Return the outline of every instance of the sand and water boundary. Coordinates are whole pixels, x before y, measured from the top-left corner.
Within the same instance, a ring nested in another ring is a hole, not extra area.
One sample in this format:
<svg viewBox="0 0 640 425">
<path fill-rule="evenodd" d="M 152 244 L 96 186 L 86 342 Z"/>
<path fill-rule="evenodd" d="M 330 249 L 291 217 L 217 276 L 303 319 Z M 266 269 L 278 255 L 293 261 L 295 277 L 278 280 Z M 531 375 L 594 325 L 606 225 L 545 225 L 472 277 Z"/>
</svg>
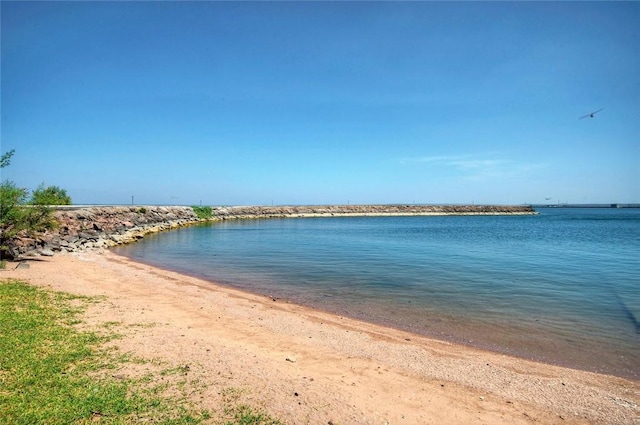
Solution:
<svg viewBox="0 0 640 425">
<path fill-rule="evenodd" d="M 206 408 L 215 409 L 225 388 L 241 388 L 251 403 L 264 407 L 274 416 L 289 424 L 423 424 L 472 423 L 501 424 L 561 423 L 592 424 L 636 424 L 640 422 L 640 384 L 636 381 L 538 363 L 433 339 L 239 291 L 196 278 L 134 262 L 107 250 L 93 249 L 86 252 L 62 252 L 8 265 L 0 277 L 20 279 L 41 287 L 78 294 L 103 297 L 103 301 L 91 306 L 84 318 L 89 327 L 117 321 L 126 330 L 125 337 L 117 342 L 120 350 L 142 356 L 190 366 L 190 374 L 202 384 L 203 391 L 193 396 Z"/>
<path fill-rule="evenodd" d="M 0 274 L 0 278 L 21 279 L 37 286 L 76 294 L 101 297 L 103 301 L 91 305 L 84 317 L 87 326 L 99 328 L 106 323 L 118 323 L 125 337 L 115 342 L 120 350 L 137 356 L 189 366 L 190 378 L 198 381 L 203 390 L 192 397 L 205 408 L 215 410 L 225 389 L 239 388 L 251 403 L 264 408 L 273 416 L 288 424 L 568 424 L 637 424 L 640 419 L 640 384 L 636 381 L 538 363 L 432 339 L 235 290 L 195 278 L 137 263 L 108 251 L 69 253 L 27 262 L 16 268 L 13 262 Z"/>
</svg>

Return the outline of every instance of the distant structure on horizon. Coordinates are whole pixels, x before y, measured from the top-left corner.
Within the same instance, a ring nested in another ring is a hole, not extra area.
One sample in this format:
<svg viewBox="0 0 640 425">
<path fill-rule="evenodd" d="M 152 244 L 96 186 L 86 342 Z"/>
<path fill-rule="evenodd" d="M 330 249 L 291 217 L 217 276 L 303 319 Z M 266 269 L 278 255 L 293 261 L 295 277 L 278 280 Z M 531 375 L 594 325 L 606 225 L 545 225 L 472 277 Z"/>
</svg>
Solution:
<svg viewBox="0 0 640 425">
<path fill-rule="evenodd" d="M 556 204 L 533 204 L 532 207 L 545 208 L 640 208 L 640 203 L 622 203 L 600 204 L 577 204 L 561 203 Z"/>
</svg>

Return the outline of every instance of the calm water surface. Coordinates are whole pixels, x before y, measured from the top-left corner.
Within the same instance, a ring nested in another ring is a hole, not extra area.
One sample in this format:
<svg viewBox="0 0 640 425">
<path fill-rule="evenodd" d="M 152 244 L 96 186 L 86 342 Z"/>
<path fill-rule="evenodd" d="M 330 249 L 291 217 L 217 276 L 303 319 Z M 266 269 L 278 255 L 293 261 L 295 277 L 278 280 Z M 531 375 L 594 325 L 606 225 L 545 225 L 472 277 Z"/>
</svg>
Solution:
<svg viewBox="0 0 640 425">
<path fill-rule="evenodd" d="M 550 208 L 535 216 L 482 216 L 301 218 L 231 221 L 191 227 L 149 236 L 136 244 L 117 248 L 116 252 L 142 262 L 209 279 L 230 286 L 422 334 L 546 362 L 640 379 L 640 209 L 584 209 Z"/>
</svg>

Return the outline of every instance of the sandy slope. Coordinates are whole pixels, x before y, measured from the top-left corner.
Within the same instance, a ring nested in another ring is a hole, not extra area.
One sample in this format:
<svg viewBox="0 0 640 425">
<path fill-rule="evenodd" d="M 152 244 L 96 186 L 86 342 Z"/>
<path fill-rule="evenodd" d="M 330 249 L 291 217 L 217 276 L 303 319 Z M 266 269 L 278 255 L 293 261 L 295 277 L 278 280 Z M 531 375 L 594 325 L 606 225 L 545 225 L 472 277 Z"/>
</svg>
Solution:
<svg viewBox="0 0 640 425">
<path fill-rule="evenodd" d="M 29 262 L 29 268 L 13 268 L 0 272 L 0 279 L 19 278 L 40 286 L 85 295 L 106 295 L 106 300 L 91 307 L 87 314 L 88 323 L 122 322 L 128 330 L 128 337 L 117 342 L 121 349 L 147 357 L 164 359 L 179 365 L 189 365 L 190 374 L 205 384 L 205 392 L 193 395 L 207 408 L 218 409 L 220 401 L 220 392 L 226 388 L 243 389 L 248 400 L 289 424 L 502 424 L 557 423 L 640 424 L 640 387 L 639 382 L 536 363 L 438 341 L 305 308 L 217 286 L 205 281 L 133 262 L 109 252 L 61 255 Z"/>
</svg>

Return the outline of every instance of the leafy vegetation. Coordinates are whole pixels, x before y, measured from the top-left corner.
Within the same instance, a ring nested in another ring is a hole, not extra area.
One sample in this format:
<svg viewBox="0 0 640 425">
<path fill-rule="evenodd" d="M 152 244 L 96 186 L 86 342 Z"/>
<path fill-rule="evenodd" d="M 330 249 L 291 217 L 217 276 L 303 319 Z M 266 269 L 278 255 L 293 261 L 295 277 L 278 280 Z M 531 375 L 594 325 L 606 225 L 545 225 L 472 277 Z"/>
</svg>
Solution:
<svg viewBox="0 0 640 425">
<path fill-rule="evenodd" d="M 0 156 L 0 168 L 3 168 L 9 165 L 10 165 L 10 161 L 15 152 L 15 150 L 11 150 Z"/>
<path fill-rule="evenodd" d="M 6 257 L 15 258 L 13 242 L 19 234 L 23 233 L 27 236 L 32 237 L 39 232 L 55 228 L 56 223 L 51 210 L 47 205 L 42 205 L 36 204 L 29 206 L 25 205 L 27 198 L 27 190 L 16 186 L 12 181 L 5 181 L 0 184 L 0 259 Z"/>
<path fill-rule="evenodd" d="M 211 219 L 213 215 L 213 212 L 212 207 L 208 206 L 192 206 L 192 208 L 197 217 L 202 220 Z"/>
<path fill-rule="evenodd" d="M 45 187 L 43 183 L 30 196 L 27 189 L 18 187 L 14 182 L 5 179 L 0 185 L 0 259 L 7 257 L 12 258 L 16 257 L 14 242 L 19 235 L 23 234 L 29 237 L 33 237 L 38 233 L 55 228 L 56 224 L 50 205 L 66 205 L 71 204 L 71 199 L 64 190 L 56 186 Z M 0 157 L 0 169 L 9 166 L 15 151 L 11 150 Z"/>
<path fill-rule="evenodd" d="M 197 424 L 211 417 L 209 413 L 198 409 L 182 399 L 162 395 L 166 386 L 155 385 L 149 377 L 136 378 L 114 377 L 112 372 L 124 363 L 136 360 L 101 347 L 114 336 L 102 336 L 92 332 L 80 331 L 73 326 L 78 321 L 78 315 L 92 299 L 38 289 L 18 281 L 0 281 L 0 389 L 0 424 L 26 424 L 39 423 L 56 424 L 100 422 L 112 424 L 146 422 L 162 423 Z"/>
<path fill-rule="evenodd" d="M 67 194 L 66 190 L 62 189 L 57 186 L 51 186 L 45 187 L 43 182 L 32 194 L 30 204 L 37 205 L 71 205 L 71 197 Z"/>
</svg>

